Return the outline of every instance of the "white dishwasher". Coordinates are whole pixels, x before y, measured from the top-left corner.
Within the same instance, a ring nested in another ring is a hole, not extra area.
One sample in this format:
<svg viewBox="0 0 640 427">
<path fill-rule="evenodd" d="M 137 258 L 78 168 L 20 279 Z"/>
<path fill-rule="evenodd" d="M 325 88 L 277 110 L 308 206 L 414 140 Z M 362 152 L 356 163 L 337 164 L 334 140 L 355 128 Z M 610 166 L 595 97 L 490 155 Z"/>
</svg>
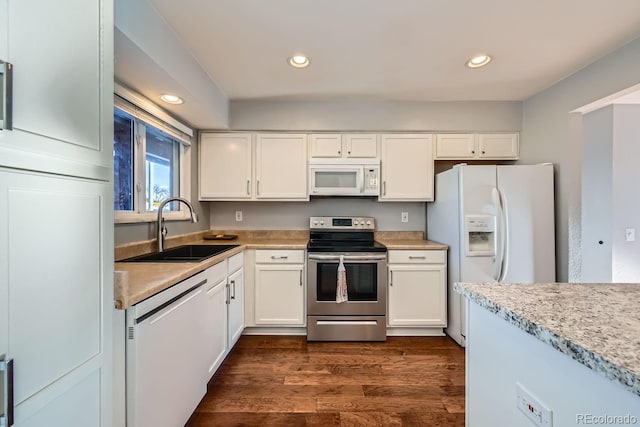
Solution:
<svg viewBox="0 0 640 427">
<path fill-rule="evenodd" d="M 199 331 L 204 331 L 206 319 L 206 301 L 204 285 L 207 283 L 206 274 L 201 272 L 133 306 L 126 310 L 127 333 L 126 348 L 126 359 L 127 427 L 174 427 L 184 425 L 206 392 L 206 380 L 207 362 L 204 356 L 203 343 Z"/>
</svg>

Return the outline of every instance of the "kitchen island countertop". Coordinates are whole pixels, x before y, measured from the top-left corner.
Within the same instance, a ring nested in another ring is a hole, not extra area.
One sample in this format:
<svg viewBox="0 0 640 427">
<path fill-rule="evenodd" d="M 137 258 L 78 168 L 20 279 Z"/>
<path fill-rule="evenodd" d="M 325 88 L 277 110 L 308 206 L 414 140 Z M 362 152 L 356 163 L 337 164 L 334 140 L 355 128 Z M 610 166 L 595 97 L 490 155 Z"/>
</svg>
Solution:
<svg viewBox="0 0 640 427">
<path fill-rule="evenodd" d="M 620 384 L 640 397 L 640 284 L 576 284 L 570 283 L 505 284 L 485 283 L 455 283 L 454 289 L 482 307 L 591 369 Z"/>
</svg>

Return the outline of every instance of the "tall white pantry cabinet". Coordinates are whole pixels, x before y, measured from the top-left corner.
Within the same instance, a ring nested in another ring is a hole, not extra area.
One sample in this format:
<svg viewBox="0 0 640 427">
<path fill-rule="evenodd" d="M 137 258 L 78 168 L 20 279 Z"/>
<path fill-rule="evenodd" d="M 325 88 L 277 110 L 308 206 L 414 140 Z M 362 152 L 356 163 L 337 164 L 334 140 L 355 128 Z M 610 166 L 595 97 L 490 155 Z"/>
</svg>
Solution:
<svg viewBox="0 0 640 427">
<path fill-rule="evenodd" d="M 1 416 L 13 418 L 13 425 L 21 427 L 52 426 L 77 427 L 112 426 L 112 390 L 111 386 L 113 285 L 113 190 L 112 186 L 113 112 L 113 0 L 0 0 L 0 61 L 13 63 L 13 129 L 0 130 L 0 359 L 0 381 L 7 382 L 12 372 L 13 396 L 2 394 Z M 13 405 L 7 406 L 8 396 L 13 398 Z"/>
</svg>

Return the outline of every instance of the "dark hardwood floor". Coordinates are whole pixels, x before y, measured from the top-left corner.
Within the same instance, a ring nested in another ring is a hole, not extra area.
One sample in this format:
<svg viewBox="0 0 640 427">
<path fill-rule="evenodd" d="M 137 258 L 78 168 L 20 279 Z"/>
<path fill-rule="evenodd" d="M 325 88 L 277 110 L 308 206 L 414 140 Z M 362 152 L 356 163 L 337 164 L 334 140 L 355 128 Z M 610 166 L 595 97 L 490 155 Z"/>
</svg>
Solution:
<svg viewBox="0 0 640 427">
<path fill-rule="evenodd" d="M 242 336 L 209 384 L 208 391 L 188 423 L 188 427 L 235 426 L 315 426 L 320 427 L 343 426 L 464 426 L 464 350 L 448 337 L 389 337 L 385 343 L 339 342 L 307 343 L 306 337 Z"/>
</svg>

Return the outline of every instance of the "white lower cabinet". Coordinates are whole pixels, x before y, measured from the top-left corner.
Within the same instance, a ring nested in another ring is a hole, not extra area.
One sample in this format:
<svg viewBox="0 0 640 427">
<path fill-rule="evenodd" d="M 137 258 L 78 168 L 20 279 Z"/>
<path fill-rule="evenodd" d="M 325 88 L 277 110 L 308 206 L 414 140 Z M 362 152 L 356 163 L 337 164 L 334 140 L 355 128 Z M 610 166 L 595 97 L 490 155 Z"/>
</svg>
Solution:
<svg viewBox="0 0 640 427">
<path fill-rule="evenodd" d="M 284 326 L 304 326 L 306 322 L 305 305 L 304 250 L 256 250 L 255 279 L 255 292 L 254 296 L 255 308 L 254 314 L 256 325 Z"/>
<path fill-rule="evenodd" d="M 243 252 L 228 259 L 229 269 L 229 275 L 227 281 L 227 285 L 228 289 L 227 294 L 227 302 L 228 306 L 227 311 L 227 351 L 231 350 L 240 337 L 244 329 L 244 280 L 243 257 Z"/>
<path fill-rule="evenodd" d="M 430 251 L 390 250 L 388 269 L 389 273 L 388 304 L 388 326 L 407 327 L 435 327 L 442 328 L 446 326 L 446 251 L 442 250 Z"/>
<path fill-rule="evenodd" d="M 228 328 L 227 321 L 227 297 L 228 293 L 227 280 L 227 263 L 223 261 L 213 266 L 206 270 L 207 279 L 206 292 L 206 320 L 203 331 L 206 350 L 207 381 L 211 378 L 223 361 L 227 353 L 228 347 L 227 332 Z"/>
</svg>

